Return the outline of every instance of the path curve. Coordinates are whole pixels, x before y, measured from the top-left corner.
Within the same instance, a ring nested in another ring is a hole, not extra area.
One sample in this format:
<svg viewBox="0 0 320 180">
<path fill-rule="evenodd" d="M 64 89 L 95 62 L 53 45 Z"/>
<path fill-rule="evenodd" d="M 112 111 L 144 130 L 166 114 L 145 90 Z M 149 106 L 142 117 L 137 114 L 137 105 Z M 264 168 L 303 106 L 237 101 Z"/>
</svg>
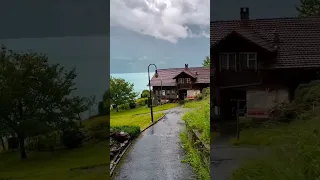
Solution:
<svg viewBox="0 0 320 180">
<path fill-rule="evenodd" d="M 153 126 L 143 132 L 142 133 L 131 146 L 119 164 L 119 166 L 116 170 L 114 180 L 186 180 L 195 178 L 191 167 L 186 163 L 181 162 L 184 158 L 184 153 L 180 143 L 180 137 L 179 139 L 180 132 L 184 130 L 185 126 L 184 122 L 180 118 L 186 110 L 180 107 L 177 107 L 166 111 L 166 114 L 163 119 L 158 122 Z"/>
</svg>

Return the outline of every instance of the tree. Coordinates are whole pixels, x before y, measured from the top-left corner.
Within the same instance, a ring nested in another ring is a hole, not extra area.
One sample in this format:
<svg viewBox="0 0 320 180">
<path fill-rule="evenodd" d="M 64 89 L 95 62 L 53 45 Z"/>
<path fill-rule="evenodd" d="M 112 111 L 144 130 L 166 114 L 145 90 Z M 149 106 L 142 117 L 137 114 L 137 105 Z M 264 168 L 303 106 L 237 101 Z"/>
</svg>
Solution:
<svg viewBox="0 0 320 180">
<path fill-rule="evenodd" d="M 205 60 L 204 60 L 202 65 L 204 66 L 202 67 L 210 67 L 210 57 L 208 56 L 206 56 Z"/>
<path fill-rule="evenodd" d="M 300 0 L 300 6 L 296 8 L 299 13 L 299 14 L 301 17 L 316 16 L 320 16 L 320 0 Z"/>
<path fill-rule="evenodd" d="M 77 75 L 75 69 L 68 71 L 58 64 L 49 64 L 47 55 L 30 52 L 26 53 L 16 53 L 11 50 L 7 50 L 6 46 L 2 46 L 0 52 L 0 123 L 10 129 L 19 140 L 20 154 L 21 159 L 25 159 L 27 156 L 24 143 L 26 138 L 50 132 L 56 130 L 62 131 L 77 126 L 76 122 L 80 120 L 79 113 L 83 112 L 87 110 L 86 99 L 78 96 L 72 96 L 73 91 L 76 90 L 74 81 Z"/>
<path fill-rule="evenodd" d="M 141 94 L 141 98 L 148 98 L 150 95 L 150 91 L 148 90 L 143 90 Z"/>
<path fill-rule="evenodd" d="M 110 90 L 108 95 L 107 91 L 105 95 L 107 98 L 108 96 L 110 97 L 105 99 L 110 99 L 110 103 L 115 106 L 117 112 L 119 112 L 118 106 L 124 104 L 132 102 L 138 95 L 135 91 L 134 93 L 134 84 L 132 83 L 127 82 L 123 79 L 121 78 L 117 78 L 111 77 L 110 82 Z"/>
</svg>

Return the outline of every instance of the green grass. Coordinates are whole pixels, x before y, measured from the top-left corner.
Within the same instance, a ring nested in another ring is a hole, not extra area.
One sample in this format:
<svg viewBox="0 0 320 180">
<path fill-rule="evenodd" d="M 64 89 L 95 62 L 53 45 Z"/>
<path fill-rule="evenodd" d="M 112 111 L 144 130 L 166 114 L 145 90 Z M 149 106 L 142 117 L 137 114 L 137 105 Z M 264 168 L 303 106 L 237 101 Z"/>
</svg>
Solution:
<svg viewBox="0 0 320 180">
<path fill-rule="evenodd" d="M 119 116 L 134 115 L 150 113 L 150 108 L 146 107 L 138 107 L 133 109 L 127 110 L 119 110 L 119 112 L 117 112 L 114 110 L 111 111 L 111 117 Z M 169 103 L 162 105 L 153 107 L 153 112 L 156 112 L 170 109 L 175 107 L 179 105 L 176 103 Z"/>
<path fill-rule="evenodd" d="M 108 146 L 108 142 L 107 141 L 96 144 L 85 145 L 81 148 L 73 150 L 64 150 L 52 152 L 28 152 L 28 158 L 25 160 L 19 160 L 19 152 L 8 152 L 0 154 L 0 179 L 9 179 L 40 180 L 44 179 L 49 180 L 53 180 L 57 179 L 62 180 L 67 180 L 78 179 L 76 180 L 94 179 L 98 180 L 103 179 L 107 179 L 109 176 L 108 169 L 110 167 L 106 166 L 97 167 L 93 169 L 72 171 L 69 169 L 79 167 L 103 164 L 107 163 L 109 159 Z"/>
<path fill-rule="evenodd" d="M 195 171 L 197 175 L 197 179 L 202 180 L 210 180 L 210 168 L 209 170 L 210 164 L 204 165 L 203 166 L 200 155 L 198 151 L 191 143 L 186 132 L 184 132 L 180 134 L 180 138 L 183 145 L 183 149 L 184 149 L 187 155 L 186 159 L 182 161 L 189 163 L 194 169 L 194 173 Z"/>
<path fill-rule="evenodd" d="M 271 153 L 267 156 L 244 163 L 239 169 L 234 172 L 233 179 L 238 180 L 247 180 L 251 179 L 260 180 L 290 180 L 294 179 L 301 180 L 309 180 L 318 179 L 320 176 L 320 134 L 319 136 L 320 128 L 319 124 L 320 122 L 320 117 L 317 116 L 307 121 L 297 120 L 289 124 L 275 124 L 262 128 L 254 128 L 245 130 L 241 132 L 240 140 L 232 142 L 236 145 L 250 145 L 262 147 L 268 147 L 271 149 Z"/>
<path fill-rule="evenodd" d="M 210 98 L 206 98 L 200 101 L 192 101 L 188 102 L 183 106 L 187 108 L 191 108 L 193 109 L 189 112 L 185 113 L 183 117 L 181 118 L 187 123 L 189 127 L 198 131 L 201 133 L 201 137 L 200 137 L 205 143 L 210 144 Z"/>
<path fill-rule="evenodd" d="M 148 127 L 152 123 L 151 121 L 150 108 L 144 107 L 140 107 L 138 108 L 132 109 L 130 110 L 117 112 L 113 111 L 111 113 L 110 125 L 111 127 L 118 126 L 139 126 L 141 130 L 141 131 Z M 164 115 L 164 113 L 159 111 L 167 110 L 175 107 L 179 104 L 173 103 L 170 103 L 158 106 L 157 106 L 153 108 L 154 116 L 154 121 L 158 121 L 157 120 Z"/>
</svg>

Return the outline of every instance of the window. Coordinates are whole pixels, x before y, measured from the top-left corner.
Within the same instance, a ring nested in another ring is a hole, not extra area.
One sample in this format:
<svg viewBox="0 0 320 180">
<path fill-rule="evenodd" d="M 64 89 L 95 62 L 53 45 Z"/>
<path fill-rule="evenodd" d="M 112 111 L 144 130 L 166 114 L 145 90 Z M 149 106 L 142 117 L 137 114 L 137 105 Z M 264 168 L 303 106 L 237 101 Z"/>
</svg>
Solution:
<svg viewBox="0 0 320 180">
<path fill-rule="evenodd" d="M 178 81 L 179 84 L 184 84 L 184 78 L 179 78 Z"/>
<path fill-rule="evenodd" d="M 240 53 L 239 58 L 240 60 L 240 64 L 241 70 L 256 70 L 257 68 L 257 57 L 256 53 Z"/>
<path fill-rule="evenodd" d="M 228 70 L 231 71 L 235 71 L 237 70 L 236 55 L 235 53 L 224 53 L 220 54 L 220 59 L 219 57 L 220 65 L 220 71 Z"/>
<path fill-rule="evenodd" d="M 191 79 L 190 78 L 186 78 L 185 81 L 187 84 L 191 83 Z"/>
</svg>

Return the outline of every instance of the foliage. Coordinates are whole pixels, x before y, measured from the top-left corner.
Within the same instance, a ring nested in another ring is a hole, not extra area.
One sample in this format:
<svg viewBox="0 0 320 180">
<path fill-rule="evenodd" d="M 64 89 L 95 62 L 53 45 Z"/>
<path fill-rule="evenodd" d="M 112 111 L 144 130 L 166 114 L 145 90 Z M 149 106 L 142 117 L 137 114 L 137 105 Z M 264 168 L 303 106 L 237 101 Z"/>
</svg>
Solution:
<svg viewBox="0 0 320 180">
<path fill-rule="evenodd" d="M 266 147 L 267 145 L 272 150 L 271 154 L 245 163 L 233 173 L 233 179 L 241 180 L 244 179 L 276 179 L 283 180 L 300 179 L 304 180 L 315 179 L 319 179 L 320 165 L 320 152 L 319 148 L 320 140 L 320 129 L 319 125 L 320 113 L 319 99 L 320 95 L 319 90 L 319 85 L 315 84 L 308 84 L 310 85 L 301 87 L 297 90 L 295 99 L 292 104 L 282 105 L 282 113 L 274 114 L 276 119 L 285 119 L 286 115 L 290 114 L 294 114 L 288 122 L 291 123 L 284 123 L 280 122 L 276 123 L 267 123 L 260 127 L 247 129 L 241 132 L 240 139 L 233 142 L 237 145 L 250 145 Z"/>
<path fill-rule="evenodd" d="M 84 139 L 85 138 L 83 133 L 78 129 L 70 129 L 62 132 L 61 139 L 61 143 L 66 147 L 70 149 L 77 148 L 81 146 Z"/>
<path fill-rule="evenodd" d="M 134 84 L 132 83 L 127 82 L 123 79 L 121 78 L 117 78 L 111 77 L 110 82 L 110 93 L 109 100 L 110 98 L 110 103 L 115 105 L 117 112 L 119 111 L 118 106 L 123 104 L 127 104 L 133 101 L 138 94 L 135 92 L 134 91 Z"/>
<path fill-rule="evenodd" d="M 110 111 L 111 110 L 105 107 L 105 104 L 102 100 L 100 103 L 99 101 L 98 107 L 98 111 L 99 115 L 107 115 Z"/>
<path fill-rule="evenodd" d="M 26 148 L 31 151 L 48 151 L 48 150 L 52 151 L 60 145 L 60 133 L 57 131 L 42 135 L 41 135 L 33 137 L 27 138 L 27 146 Z"/>
<path fill-rule="evenodd" d="M 135 138 L 136 136 L 137 138 L 140 133 L 140 127 L 138 126 L 112 126 L 110 130 L 110 133 L 119 132 L 123 131 L 124 132 L 128 133 L 131 137 Z"/>
<path fill-rule="evenodd" d="M 320 0 L 300 0 L 300 7 L 298 7 L 296 8 L 299 13 L 299 14 L 301 17 L 316 16 L 320 16 Z"/>
<path fill-rule="evenodd" d="M 141 98 L 146 98 L 150 97 L 150 91 L 148 90 L 143 90 L 141 94 Z"/>
<path fill-rule="evenodd" d="M 136 103 L 138 107 L 145 106 L 146 106 L 148 102 L 148 98 L 140 98 L 136 100 Z"/>
<path fill-rule="evenodd" d="M 101 141 L 102 140 L 108 140 L 109 138 L 110 125 L 110 121 L 109 116 L 101 116 L 86 120 L 83 123 L 86 129 L 88 130 L 89 134 L 93 139 Z"/>
<path fill-rule="evenodd" d="M 194 108 L 189 112 L 185 113 L 182 118 L 188 125 L 190 127 L 197 130 L 201 133 L 201 137 L 200 137 L 205 143 L 210 144 L 210 100 L 211 99 L 207 98 L 200 101 L 193 101 L 186 103 L 185 107 Z"/>
<path fill-rule="evenodd" d="M 295 119 L 299 119 L 303 118 L 302 114 L 307 111 L 312 110 L 316 107 L 320 105 L 320 84 L 308 84 L 310 85 L 302 86 L 298 87 L 295 93 L 295 98 L 292 103 L 282 103 L 277 105 L 273 108 L 270 111 L 270 115 L 274 121 L 288 122 L 293 120 Z"/>
<path fill-rule="evenodd" d="M 180 134 L 180 138 L 183 145 L 183 149 L 184 149 L 187 155 L 187 157 L 184 161 L 184 162 L 188 162 L 195 170 L 195 171 L 197 174 L 197 178 L 200 180 L 210 180 L 210 164 L 203 164 L 199 153 L 192 143 L 190 141 L 186 132 L 184 132 Z"/>
<path fill-rule="evenodd" d="M 3 45 L 0 52 L 0 80 L 1 84 L 0 89 L 0 122 L 5 125 L 18 136 L 20 143 L 20 148 L 21 158 L 27 158 L 24 145 L 25 138 L 35 136 L 49 132 L 55 129 L 64 129 L 74 125 L 80 118 L 78 114 L 88 109 L 86 98 L 76 97 L 72 96 L 72 92 L 75 90 L 74 85 L 74 81 L 77 75 L 75 69 L 67 71 L 58 64 L 49 64 L 48 59 L 46 55 L 31 52 L 27 53 L 16 53 L 7 49 Z"/>
<path fill-rule="evenodd" d="M 136 108 L 136 103 L 133 101 L 132 100 L 129 104 L 129 108 L 132 109 Z"/>
<path fill-rule="evenodd" d="M 198 100 L 202 100 L 204 98 L 210 97 L 210 88 L 208 87 L 209 88 L 204 88 L 201 93 L 196 96 L 195 99 Z"/>
<path fill-rule="evenodd" d="M 206 67 L 209 68 L 210 66 L 211 61 L 210 63 L 210 57 L 208 56 L 206 56 L 205 60 L 204 60 L 202 65 L 204 66 L 202 67 Z"/>
</svg>

